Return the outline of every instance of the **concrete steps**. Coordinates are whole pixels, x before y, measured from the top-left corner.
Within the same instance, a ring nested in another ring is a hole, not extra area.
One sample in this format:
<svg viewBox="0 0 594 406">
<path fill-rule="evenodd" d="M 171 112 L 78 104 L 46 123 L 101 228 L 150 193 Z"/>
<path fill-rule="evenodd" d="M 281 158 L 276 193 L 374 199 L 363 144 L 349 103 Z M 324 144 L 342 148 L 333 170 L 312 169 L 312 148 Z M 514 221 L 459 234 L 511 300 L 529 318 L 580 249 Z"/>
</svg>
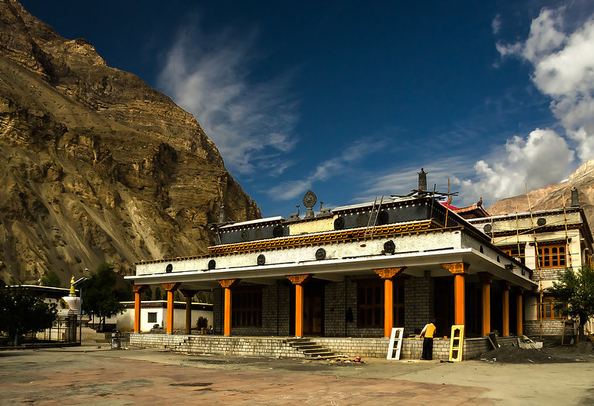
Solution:
<svg viewBox="0 0 594 406">
<path fill-rule="evenodd" d="M 228 338 L 208 336 L 188 336 L 184 338 L 164 345 L 164 349 L 175 353 L 194 354 L 217 354 L 222 355 L 229 354 L 255 356 L 270 356 L 294 358 L 303 358 L 311 360 L 320 360 L 337 358 L 333 352 L 309 338 L 280 338 L 232 337 Z"/>
<path fill-rule="evenodd" d="M 311 359 L 319 359 L 319 360 L 336 358 L 336 355 L 330 350 L 320 345 L 308 338 L 292 338 L 286 340 L 287 344 L 294 348 L 303 354 L 306 358 Z"/>
</svg>

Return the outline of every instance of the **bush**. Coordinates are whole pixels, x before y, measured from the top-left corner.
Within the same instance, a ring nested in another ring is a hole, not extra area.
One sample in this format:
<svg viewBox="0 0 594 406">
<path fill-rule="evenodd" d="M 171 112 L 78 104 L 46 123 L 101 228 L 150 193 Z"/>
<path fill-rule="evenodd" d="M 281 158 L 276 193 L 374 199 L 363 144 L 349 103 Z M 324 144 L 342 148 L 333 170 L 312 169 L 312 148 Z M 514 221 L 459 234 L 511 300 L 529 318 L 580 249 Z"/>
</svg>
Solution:
<svg viewBox="0 0 594 406">
<path fill-rule="evenodd" d="M 208 326 L 208 319 L 204 317 L 200 316 L 197 321 L 197 328 L 199 329 L 203 328 L 207 328 Z"/>
</svg>

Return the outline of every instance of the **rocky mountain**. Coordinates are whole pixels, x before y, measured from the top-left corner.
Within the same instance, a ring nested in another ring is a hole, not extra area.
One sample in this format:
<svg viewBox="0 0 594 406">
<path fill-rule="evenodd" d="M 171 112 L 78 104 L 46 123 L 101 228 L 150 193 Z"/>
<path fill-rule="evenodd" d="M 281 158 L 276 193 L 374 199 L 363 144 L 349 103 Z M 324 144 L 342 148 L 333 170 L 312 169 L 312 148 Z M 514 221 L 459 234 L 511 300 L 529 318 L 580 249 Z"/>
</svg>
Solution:
<svg viewBox="0 0 594 406">
<path fill-rule="evenodd" d="M 486 210 L 492 215 L 520 212 L 528 212 L 532 206 L 532 210 L 543 210 L 567 207 L 571 207 L 571 191 L 574 187 L 578 190 L 579 202 L 580 207 L 584 209 L 590 228 L 594 227 L 594 160 L 590 160 L 579 167 L 567 180 L 555 185 L 550 185 L 545 188 L 532 191 L 526 194 L 516 196 L 500 200 Z"/>
<path fill-rule="evenodd" d="M 236 220 L 260 218 L 260 210 L 228 172 L 216 147 L 208 138 L 196 120 L 166 96 L 154 90 L 134 75 L 107 66 L 91 44 L 83 39 L 68 40 L 61 37 L 49 26 L 27 13 L 16 0 L 0 0 L 0 278 L 7 283 L 36 283 L 47 271 L 55 271 L 65 285 L 71 276 L 81 276 L 85 268 L 94 269 L 103 261 L 112 262 L 121 274 L 131 273 L 135 261 L 174 256 L 186 256 L 204 253 L 211 240 L 207 224 L 218 220 L 220 206 L 224 204 L 230 217 Z"/>
</svg>

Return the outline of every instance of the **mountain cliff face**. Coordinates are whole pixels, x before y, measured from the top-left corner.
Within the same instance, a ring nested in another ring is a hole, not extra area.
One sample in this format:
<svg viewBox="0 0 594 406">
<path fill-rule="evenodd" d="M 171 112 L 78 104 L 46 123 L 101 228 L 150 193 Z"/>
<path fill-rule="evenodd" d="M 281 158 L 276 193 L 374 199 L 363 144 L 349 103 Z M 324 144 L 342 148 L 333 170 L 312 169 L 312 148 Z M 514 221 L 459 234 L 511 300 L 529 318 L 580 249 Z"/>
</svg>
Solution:
<svg viewBox="0 0 594 406">
<path fill-rule="evenodd" d="M 102 262 L 109 261 L 123 274 L 131 273 L 135 261 L 174 256 L 203 254 L 211 241 L 207 224 L 218 220 L 219 207 L 224 204 L 230 217 L 237 221 L 261 217 L 258 207 L 226 170 L 219 152 L 193 117 L 134 75 L 108 67 L 89 42 L 83 39 L 66 40 L 55 33 L 52 28 L 29 15 L 16 0 L 0 0 L 0 278 L 7 283 L 35 283 L 48 271 L 55 271 L 65 284 L 71 275 L 81 276 L 85 268 L 94 269 Z"/>
<path fill-rule="evenodd" d="M 571 207 L 571 190 L 574 186 L 578 190 L 579 202 L 580 207 L 584 209 L 590 228 L 594 227 L 594 160 L 590 160 L 579 167 L 567 180 L 556 185 L 550 185 L 545 188 L 532 191 L 526 194 L 516 196 L 500 200 L 487 209 L 490 215 L 495 215 L 519 212 L 528 212 L 532 206 L 532 210 L 543 210 L 567 207 Z"/>
</svg>

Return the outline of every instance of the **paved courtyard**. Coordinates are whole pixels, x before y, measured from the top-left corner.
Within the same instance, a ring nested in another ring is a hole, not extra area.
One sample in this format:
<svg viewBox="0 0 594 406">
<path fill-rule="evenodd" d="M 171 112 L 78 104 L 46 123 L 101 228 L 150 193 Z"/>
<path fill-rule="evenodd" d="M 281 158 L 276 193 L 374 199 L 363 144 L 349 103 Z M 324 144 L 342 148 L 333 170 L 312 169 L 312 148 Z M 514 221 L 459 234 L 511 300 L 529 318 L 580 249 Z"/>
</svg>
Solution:
<svg viewBox="0 0 594 406">
<path fill-rule="evenodd" d="M 106 346 L 85 345 L 71 348 L 10 351 L 0 351 L 0 405 L 91 405 L 240 404 L 291 405 L 303 404 L 352 405 L 384 405 L 388 404 L 417 405 L 433 404 L 448 405 L 490 405 L 494 404 L 517 405 L 589 405 L 594 403 L 594 361 L 591 356 L 570 362 L 542 364 L 506 364 L 498 362 L 468 361 L 461 363 L 441 363 L 437 361 L 391 361 L 370 358 L 362 363 L 334 363 L 288 359 L 198 356 L 179 355 L 155 350 L 139 349 L 112 351 Z"/>
</svg>

